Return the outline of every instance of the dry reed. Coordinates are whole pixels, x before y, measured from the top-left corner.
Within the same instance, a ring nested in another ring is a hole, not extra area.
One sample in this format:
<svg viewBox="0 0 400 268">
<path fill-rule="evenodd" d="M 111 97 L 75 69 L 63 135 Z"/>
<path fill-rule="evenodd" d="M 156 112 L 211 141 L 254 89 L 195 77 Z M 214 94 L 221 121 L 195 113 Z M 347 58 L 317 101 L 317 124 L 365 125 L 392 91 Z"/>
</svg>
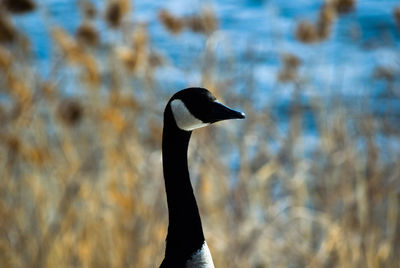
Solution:
<svg viewBox="0 0 400 268">
<path fill-rule="evenodd" d="M 24 50 L 23 45 L 16 41 L 12 48 L 1 44 L 0 51 L 0 255 L 0 267 L 157 267 L 163 258 L 167 225 L 167 214 L 161 163 L 162 110 L 171 92 L 154 82 L 154 70 L 161 64 L 167 64 L 163 57 L 152 49 L 146 26 L 128 23 L 123 32 L 123 43 L 103 45 L 94 28 L 77 30 L 77 39 L 56 27 L 52 27 L 51 36 L 56 46 L 54 58 L 58 60 L 47 78 L 41 78 L 29 57 L 18 57 L 15 51 Z M 282 68 L 277 75 L 279 87 L 282 82 L 294 84 L 295 88 L 287 113 L 288 129 L 282 133 L 281 128 L 282 119 L 274 105 L 274 99 L 260 107 L 252 102 L 257 98 L 250 82 L 243 93 L 230 91 L 232 84 L 251 80 L 252 68 L 239 76 L 232 70 L 241 63 L 230 60 L 231 68 L 221 68 L 217 60 L 207 61 L 202 82 L 233 107 L 242 107 L 248 116 L 246 120 L 198 130 L 193 138 L 189 152 L 191 174 L 203 221 L 205 233 L 217 267 L 396 267 L 400 262 L 400 160 L 398 147 L 377 141 L 377 137 L 383 137 L 399 143 L 398 111 L 392 111 L 393 116 L 379 115 L 362 100 L 356 101 L 363 109 L 358 111 L 344 102 L 338 93 L 328 105 L 317 97 L 309 98 L 306 104 L 298 100 L 310 85 L 300 76 L 299 67 L 306 68 L 296 55 L 284 54 Z M 163 10 L 159 19 L 174 34 L 185 28 L 210 34 L 218 26 L 215 16 L 210 14 L 178 19 Z M 304 22 L 299 25 L 297 36 L 303 42 L 319 41 L 336 17 L 324 8 L 320 11 L 319 26 Z M 125 1 L 108 1 L 105 19 L 115 29 L 121 25 Z M 309 144 L 304 121 L 309 113 L 315 122 L 315 143 Z M 374 74 L 376 78 L 390 79 L 391 83 L 399 83 L 399 78 L 385 67 L 379 67 Z M 73 79 L 77 88 L 73 96 L 67 96 L 64 79 Z M 354 8 L 354 1 L 335 1 L 341 3 L 335 14 Z M 15 29 L 0 32 L 0 42 L 12 41 Z M 223 72 L 220 78 L 207 73 L 207 69 Z M 0 29 L 8 24 L 8 17 L 1 16 Z M 213 56 L 212 51 L 205 51 L 204 61 Z M 227 155 L 236 159 L 226 160 Z"/>
</svg>

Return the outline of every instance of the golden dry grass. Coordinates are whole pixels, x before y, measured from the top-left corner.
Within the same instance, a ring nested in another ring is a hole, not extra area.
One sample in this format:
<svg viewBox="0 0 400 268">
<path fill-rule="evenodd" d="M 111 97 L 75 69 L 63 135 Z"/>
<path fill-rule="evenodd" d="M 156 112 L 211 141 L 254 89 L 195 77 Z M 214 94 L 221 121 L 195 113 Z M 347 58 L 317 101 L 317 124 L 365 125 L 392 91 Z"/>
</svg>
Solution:
<svg viewBox="0 0 400 268">
<path fill-rule="evenodd" d="M 163 258 L 167 225 L 167 213 L 161 165 L 161 146 L 162 114 L 165 103 L 172 92 L 167 92 L 154 81 L 154 69 L 166 62 L 150 48 L 146 26 L 130 23 L 125 11 L 128 1 L 108 1 L 103 19 L 124 37 L 122 43 L 113 43 L 102 46 L 103 41 L 90 21 L 98 12 L 89 4 L 81 5 L 88 16 L 74 37 L 55 26 L 51 27 L 51 35 L 58 51 L 51 60 L 52 70 L 48 77 L 42 78 L 34 67 L 26 41 L 6 17 L 1 17 L 0 28 L 6 25 L 9 32 L 0 34 L 0 233 L 0 267 L 157 267 Z M 378 136 L 400 142 L 399 117 L 376 115 L 363 99 L 354 102 L 363 108 L 359 111 L 344 104 L 339 94 L 330 103 L 313 96 L 306 107 L 297 101 L 309 85 L 299 77 L 298 68 L 302 62 L 293 54 L 284 54 L 282 70 L 277 75 L 278 83 L 291 83 L 294 89 L 288 115 L 288 130 L 282 131 L 280 117 L 276 112 L 273 99 L 261 107 L 254 105 L 255 91 L 250 84 L 246 92 L 236 93 L 230 91 L 233 73 L 226 69 L 228 79 L 215 77 L 210 70 L 218 69 L 216 61 L 211 61 L 203 71 L 203 84 L 233 107 L 241 107 L 247 114 L 246 121 L 225 123 L 196 131 L 189 152 L 191 175 L 202 216 L 206 236 L 216 267 L 396 267 L 400 262 L 400 155 L 399 148 L 378 142 Z M 209 35 L 217 25 L 215 17 L 208 9 L 205 14 L 192 18 L 175 18 L 169 13 L 160 13 L 160 18 L 173 33 L 179 33 L 183 28 L 178 22 L 184 23 L 187 28 Z M 308 143 L 307 129 L 304 125 L 305 114 L 312 114 L 317 134 L 312 147 Z M 65 93 L 65 79 L 72 79 L 78 87 L 73 95 Z M 339 1 L 343 12 L 353 1 Z M 204 60 L 214 59 L 213 52 L 206 50 Z M 393 87 L 394 80 L 378 75 Z M 235 160 L 224 159 L 224 155 L 234 156 Z M 325 17 L 322 9 L 320 19 Z"/>
</svg>

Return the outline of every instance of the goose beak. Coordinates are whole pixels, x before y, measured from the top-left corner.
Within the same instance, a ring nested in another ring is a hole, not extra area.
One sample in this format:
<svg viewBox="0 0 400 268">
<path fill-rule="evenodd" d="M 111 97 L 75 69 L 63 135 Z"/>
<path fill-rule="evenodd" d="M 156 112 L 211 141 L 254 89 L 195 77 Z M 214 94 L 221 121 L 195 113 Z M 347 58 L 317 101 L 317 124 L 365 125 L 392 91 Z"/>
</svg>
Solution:
<svg viewBox="0 0 400 268">
<path fill-rule="evenodd" d="M 212 119 L 213 119 L 211 123 L 224 120 L 235 119 L 244 119 L 246 115 L 242 112 L 237 111 L 230 108 L 226 106 L 221 103 L 216 101 L 213 105 L 212 108 Z"/>
</svg>

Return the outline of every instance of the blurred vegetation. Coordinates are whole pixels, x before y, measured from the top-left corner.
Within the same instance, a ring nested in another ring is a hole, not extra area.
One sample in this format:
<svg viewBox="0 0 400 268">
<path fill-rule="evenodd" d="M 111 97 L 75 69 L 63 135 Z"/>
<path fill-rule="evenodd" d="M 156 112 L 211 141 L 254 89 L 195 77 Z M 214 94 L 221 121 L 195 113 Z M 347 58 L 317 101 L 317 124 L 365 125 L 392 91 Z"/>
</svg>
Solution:
<svg viewBox="0 0 400 268">
<path fill-rule="evenodd" d="M 44 78 L 36 67 L 29 39 L 14 25 L 12 17 L 41 8 L 30 0 L 2 0 L 0 12 L 0 267 L 157 267 L 163 258 L 168 219 L 161 163 L 162 114 L 165 103 L 173 91 L 166 92 L 155 80 L 155 70 L 161 66 L 173 64 L 152 47 L 147 27 L 131 19 L 132 6 L 129 0 L 107 1 L 99 10 L 88 1 L 79 1 L 83 19 L 74 36 L 56 25 L 49 25 L 49 33 L 56 48 L 49 61 L 51 72 Z M 312 86 L 298 71 L 302 64 L 298 56 L 289 53 L 282 55 L 282 68 L 276 75 L 277 85 L 285 84 L 294 87 L 285 119 L 277 112 L 273 97 L 263 105 L 255 105 L 256 91 L 251 84 L 252 68 L 239 77 L 216 60 L 215 51 L 208 46 L 200 57 L 202 84 L 232 107 L 241 107 L 247 114 L 246 120 L 198 130 L 193 138 L 189 152 L 191 175 L 202 216 L 205 233 L 216 267 L 398 267 L 400 260 L 400 149 L 399 111 L 378 114 L 366 99 L 355 100 L 349 106 L 338 92 L 328 103 L 318 97 L 308 97 L 304 102 L 304 93 Z M 355 9 L 356 0 L 327 1 L 322 7 L 317 22 L 300 21 L 294 34 L 300 42 L 320 42 L 329 36 L 332 24 L 344 13 Z M 211 8 L 207 8 L 192 16 L 176 17 L 166 10 L 159 11 L 159 21 L 174 35 L 188 30 L 204 35 L 206 42 L 218 28 L 218 21 Z M 378 66 L 372 76 L 383 82 L 390 97 L 396 101 L 400 99 L 399 80 L 400 67 Z M 95 26 L 96 20 L 104 20 L 119 41 L 106 40 Z M 229 89 L 239 80 L 248 81 L 245 92 L 237 92 Z M 311 117 L 316 133 L 311 145 L 306 123 Z M 77 88 L 73 93 L 67 93 L 66 86 L 72 80 Z M 400 28 L 400 7 L 392 11 Z M 231 57 L 228 61 L 231 66 L 241 64 Z M 282 131 L 282 120 L 287 120 L 288 128 Z M 220 76 L 215 74 L 216 69 L 224 73 Z"/>
</svg>

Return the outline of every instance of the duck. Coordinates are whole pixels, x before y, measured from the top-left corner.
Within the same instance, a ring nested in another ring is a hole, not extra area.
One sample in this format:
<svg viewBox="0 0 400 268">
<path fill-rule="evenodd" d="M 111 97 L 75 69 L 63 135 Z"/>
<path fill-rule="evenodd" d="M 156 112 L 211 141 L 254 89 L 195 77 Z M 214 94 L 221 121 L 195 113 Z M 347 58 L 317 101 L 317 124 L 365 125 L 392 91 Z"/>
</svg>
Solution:
<svg viewBox="0 0 400 268">
<path fill-rule="evenodd" d="M 224 120 L 245 118 L 245 114 L 227 107 L 217 100 L 215 96 L 207 89 L 198 87 L 191 87 L 176 92 L 167 103 L 164 112 L 164 122 L 162 136 L 162 161 L 169 220 L 166 241 L 165 256 L 159 268 L 183 267 L 188 268 L 210 268 L 214 267 L 212 256 L 205 240 L 199 211 L 191 183 L 188 166 L 187 154 L 190 138 L 193 130 Z"/>
</svg>

